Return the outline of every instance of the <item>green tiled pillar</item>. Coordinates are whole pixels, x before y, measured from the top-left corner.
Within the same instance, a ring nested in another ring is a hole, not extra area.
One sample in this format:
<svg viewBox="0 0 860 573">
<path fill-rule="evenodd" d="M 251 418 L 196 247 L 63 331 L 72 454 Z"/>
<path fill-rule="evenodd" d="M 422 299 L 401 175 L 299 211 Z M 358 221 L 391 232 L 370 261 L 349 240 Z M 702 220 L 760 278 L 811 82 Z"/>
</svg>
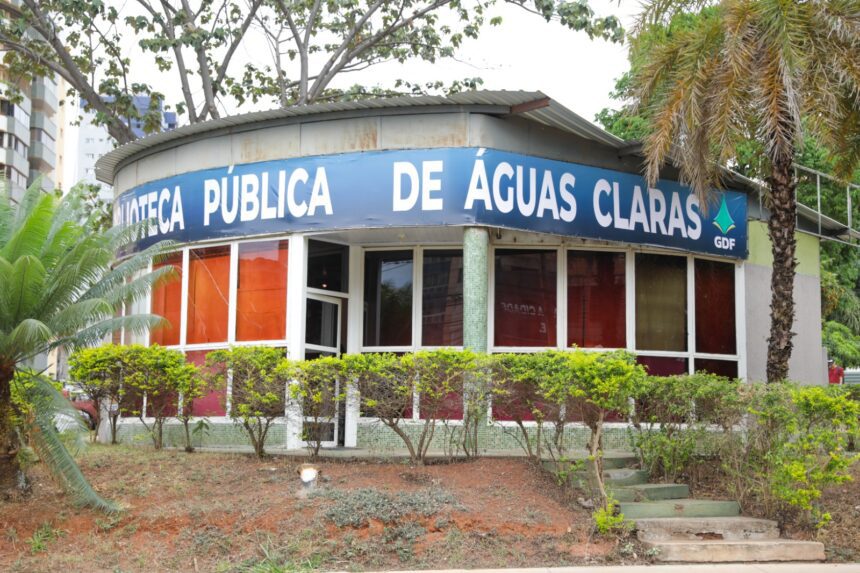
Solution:
<svg viewBox="0 0 860 573">
<path fill-rule="evenodd" d="M 488 348 L 488 273 L 489 234 L 487 228 L 477 227 L 466 227 L 464 231 L 463 244 L 464 269 L 463 286 L 463 347 L 478 352 L 486 352 Z"/>
</svg>

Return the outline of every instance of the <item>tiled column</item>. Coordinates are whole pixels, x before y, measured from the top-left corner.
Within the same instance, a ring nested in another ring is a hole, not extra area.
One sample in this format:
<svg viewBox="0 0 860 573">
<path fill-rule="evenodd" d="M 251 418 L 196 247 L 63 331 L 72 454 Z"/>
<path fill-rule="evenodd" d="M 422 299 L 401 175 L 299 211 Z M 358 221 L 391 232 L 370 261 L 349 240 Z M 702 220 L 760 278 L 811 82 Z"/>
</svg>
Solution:
<svg viewBox="0 0 860 573">
<path fill-rule="evenodd" d="M 486 352 L 488 348 L 488 268 L 489 234 L 487 228 L 477 227 L 466 227 L 464 231 L 463 246 L 464 274 L 463 279 L 463 347 L 478 352 Z"/>
</svg>

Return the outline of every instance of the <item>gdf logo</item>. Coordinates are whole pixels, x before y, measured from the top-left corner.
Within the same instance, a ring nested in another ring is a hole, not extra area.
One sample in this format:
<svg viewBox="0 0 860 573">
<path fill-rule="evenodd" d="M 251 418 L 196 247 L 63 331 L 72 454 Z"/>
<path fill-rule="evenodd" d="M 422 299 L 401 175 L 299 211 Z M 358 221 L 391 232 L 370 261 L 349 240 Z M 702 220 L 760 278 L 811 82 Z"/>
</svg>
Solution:
<svg viewBox="0 0 860 573">
<path fill-rule="evenodd" d="M 729 212 L 726 202 L 725 195 L 723 195 L 721 205 L 719 210 L 713 221 L 713 223 L 720 231 L 724 236 L 718 236 L 714 238 L 714 243 L 717 248 L 724 250 L 732 250 L 735 246 L 735 238 L 730 238 L 725 236 L 735 227 L 734 221 Z"/>
</svg>

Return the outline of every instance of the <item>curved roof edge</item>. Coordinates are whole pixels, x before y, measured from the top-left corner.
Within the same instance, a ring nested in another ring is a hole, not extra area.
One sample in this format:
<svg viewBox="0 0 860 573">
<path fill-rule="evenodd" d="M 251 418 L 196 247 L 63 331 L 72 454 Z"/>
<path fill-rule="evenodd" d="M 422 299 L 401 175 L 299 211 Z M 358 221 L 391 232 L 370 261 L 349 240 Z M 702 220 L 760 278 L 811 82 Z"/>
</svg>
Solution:
<svg viewBox="0 0 860 573">
<path fill-rule="evenodd" d="M 625 147 L 625 141 L 603 130 L 539 91 L 469 91 L 445 96 L 405 96 L 316 104 L 241 114 L 189 125 L 136 140 L 118 147 L 100 158 L 96 164 L 95 175 L 99 181 L 112 185 L 117 171 L 134 158 L 175 146 L 200 137 L 246 130 L 261 122 L 274 122 L 328 115 L 358 114 L 362 112 L 409 113 L 434 113 L 459 110 L 505 115 L 514 115 L 618 149 Z"/>
</svg>

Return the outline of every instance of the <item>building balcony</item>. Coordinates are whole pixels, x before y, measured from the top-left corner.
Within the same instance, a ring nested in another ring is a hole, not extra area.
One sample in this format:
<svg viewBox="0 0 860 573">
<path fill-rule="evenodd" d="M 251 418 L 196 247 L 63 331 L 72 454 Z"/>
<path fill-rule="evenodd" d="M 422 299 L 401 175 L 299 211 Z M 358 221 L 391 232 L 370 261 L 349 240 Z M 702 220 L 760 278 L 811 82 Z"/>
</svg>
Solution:
<svg viewBox="0 0 860 573">
<path fill-rule="evenodd" d="M 28 173 L 30 167 L 28 158 L 23 156 L 19 153 L 12 149 L 6 148 L 2 148 L 0 151 L 0 156 L 4 165 L 10 165 L 21 173 L 24 174 Z"/>
<path fill-rule="evenodd" d="M 29 156 L 32 167 L 34 163 L 41 163 L 45 164 L 38 167 L 40 170 L 44 170 L 48 169 L 53 170 L 56 164 L 56 154 L 41 142 L 31 142 Z"/>
<path fill-rule="evenodd" d="M 48 192 L 52 192 L 55 188 L 55 183 L 51 176 L 53 172 L 46 172 L 35 169 L 30 169 L 29 174 L 28 185 L 32 185 L 40 177 L 41 189 Z"/>
<path fill-rule="evenodd" d="M 52 110 L 56 111 L 58 104 L 58 97 L 56 91 L 56 86 L 50 79 L 41 79 L 36 81 L 31 85 L 30 95 L 32 100 L 40 100 L 44 105 Z"/>
<path fill-rule="evenodd" d="M 43 113 L 38 111 L 34 111 L 31 116 L 31 128 L 38 128 L 43 130 L 54 139 L 56 139 L 57 133 L 57 125 L 53 120 Z"/>
</svg>

